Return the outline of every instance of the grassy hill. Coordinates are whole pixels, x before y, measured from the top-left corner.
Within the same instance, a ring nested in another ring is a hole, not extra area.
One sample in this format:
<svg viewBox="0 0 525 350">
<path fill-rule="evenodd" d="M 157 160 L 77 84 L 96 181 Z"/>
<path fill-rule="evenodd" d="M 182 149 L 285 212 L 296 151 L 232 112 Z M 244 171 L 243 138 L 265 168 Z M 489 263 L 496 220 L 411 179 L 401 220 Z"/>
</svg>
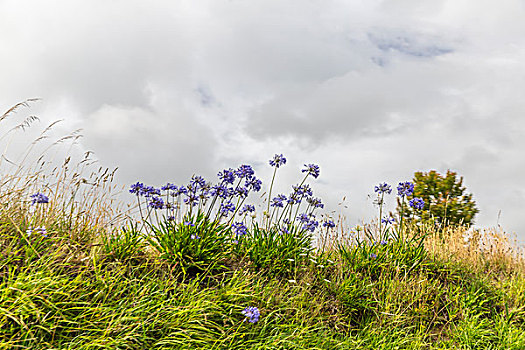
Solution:
<svg viewBox="0 0 525 350">
<path fill-rule="evenodd" d="M 59 168 L 46 165 L 19 167 L 0 176 L 0 349 L 525 349 L 525 288 L 523 251 L 514 246 L 505 233 L 497 230 L 472 230 L 462 226 L 441 228 L 418 224 L 389 224 L 380 229 L 373 224 L 346 230 L 339 224 L 332 228 L 328 218 L 316 229 L 321 238 L 314 246 L 309 225 L 313 222 L 284 221 L 293 214 L 277 201 L 255 220 L 247 210 L 240 223 L 228 217 L 239 214 L 240 200 L 231 214 L 225 201 L 218 200 L 215 209 L 198 205 L 184 211 L 167 194 L 162 206 L 153 200 L 154 189 L 138 184 L 131 188 L 141 204 L 142 221 L 124 220 L 115 209 L 112 182 L 113 173 L 103 169 L 86 173 L 86 158 L 73 165 L 69 159 Z M 240 167 L 235 174 L 255 189 L 257 185 Z M 307 167 L 305 179 L 316 174 L 314 167 Z M 316 203 L 313 199 L 308 208 L 315 209 Z"/>
</svg>

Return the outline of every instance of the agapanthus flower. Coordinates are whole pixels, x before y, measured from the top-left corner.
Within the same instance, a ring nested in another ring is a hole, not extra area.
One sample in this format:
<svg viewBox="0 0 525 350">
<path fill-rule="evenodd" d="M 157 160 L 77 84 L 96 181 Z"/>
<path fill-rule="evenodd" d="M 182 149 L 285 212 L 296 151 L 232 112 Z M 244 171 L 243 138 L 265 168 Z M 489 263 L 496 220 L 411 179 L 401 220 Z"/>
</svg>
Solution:
<svg viewBox="0 0 525 350">
<path fill-rule="evenodd" d="M 240 178 L 245 178 L 254 175 L 254 171 L 250 165 L 241 165 L 235 172 L 236 175 Z"/>
<path fill-rule="evenodd" d="M 282 165 L 286 164 L 286 159 L 282 154 L 278 155 L 276 154 L 275 153 L 274 158 L 269 161 L 270 166 L 278 168 Z"/>
<path fill-rule="evenodd" d="M 231 225 L 233 231 L 236 235 L 237 238 L 242 236 L 248 234 L 247 227 L 241 222 L 237 222 Z"/>
<path fill-rule="evenodd" d="M 319 223 L 315 220 L 312 220 L 310 221 L 304 225 L 303 224 L 303 229 L 313 232 L 314 232 L 316 228 L 317 228 Z"/>
<path fill-rule="evenodd" d="M 246 179 L 245 186 L 250 189 L 256 192 L 260 191 L 261 189 L 262 181 L 254 176 L 248 176 Z"/>
<path fill-rule="evenodd" d="M 387 245 L 388 243 L 389 242 L 385 240 L 381 240 L 380 243 L 380 245 Z"/>
<path fill-rule="evenodd" d="M 287 203 L 291 204 L 291 205 L 300 203 L 301 201 L 302 196 L 297 194 L 298 193 L 291 193 L 287 201 Z"/>
<path fill-rule="evenodd" d="M 307 202 L 312 206 L 315 208 L 324 208 L 324 204 L 322 202 L 320 198 L 313 198 L 309 197 L 308 199 L 307 197 Z"/>
<path fill-rule="evenodd" d="M 217 175 L 220 180 L 228 184 L 233 184 L 235 180 L 235 174 L 234 170 L 230 168 L 231 169 L 224 169 L 223 172 L 219 172 Z"/>
<path fill-rule="evenodd" d="M 184 200 L 184 203 L 191 206 L 195 206 L 198 205 L 199 200 L 198 196 L 194 193 L 193 192 L 189 192 L 188 191 L 187 196 Z"/>
<path fill-rule="evenodd" d="M 287 199 L 285 195 L 281 194 L 279 194 L 279 195 L 273 198 L 271 203 L 270 206 L 274 207 L 278 207 L 282 208 L 284 205 L 283 206 L 283 201 L 285 201 Z"/>
<path fill-rule="evenodd" d="M 200 239 L 201 237 L 195 234 L 191 234 L 190 237 L 191 239 L 195 240 L 196 239 Z"/>
<path fill-rule="evenodd" d="M 175 189 L 172 193 L 172 196 L 176 197 L 182 194 L 187 194 L 188 192 L 187 188 L 185 186 L 180 186 L 176 191 Z"/>
<path fill-rule="evenodd" d="M 194 175 L 193 175 L 191 180 L 190 183 L 190 184 L 194 186 L 195 189 L 201 188 L 205 186 L 206 184 L 206 182 L 202 176 Z"/>
<path fill-rule="evenodd" d="M 375 192 L 379 193 L 380 194 L 386 193 L 389 194 L 392 192 L 391 186 L 386 183 L 381 183 L 377 186 L 375 186 Z"/>
<path fill-rule="evenodd" d="M 227 216 L 230 212 L 234 212 L 235 210 L 235 205 L 229 201 L 228 202 L 222 203 L 219 210 L 221 216 Z"/>
<path fill-rule="evenodd" d="M 177 191 L 178 189 L 179 188 L 175 185 L 170 183 L 167 183 L 165 186 L 161 187 L 161 190 L 164 191 Z"/>
<path fill-rule="evenodd" d="M 382 218 L 381 222 L 387 224 L 391 224 L 395 222 L 395 219 L 392 217 L 386 216 Z"/>
<path fill-rule="evenodd" d="M 414 208 L 417 209 L 423 209 L 424 207 L 424 200 L 418 197 L 414 198 L 409 201 L 409 205 Z"/>
<path fill-rule="evenodd" d="M 377 254 L 373 253 L 372 254 L 371 252 L 370 257 L 373 259 L 377 258 Z"/>
<path fill-rule="evenodd" d="M 164 208 L 164 201 L 159 197 L 153 196 L 150 201 L 149 204 L 150 207 L 154 209 L 160 209 Z"/>
<path fill-rule="evenodd" d="M 235 195 L 241 198 L 246 198 L 248 195 L 249 190 L 245 187 L 240 187 L 240 186 L 235 189 Z"/>
<path fill-rule="evenodd" d="M 184 224 L 186 226 L 194 227 L 195 225 L 193 222 L 189 221 L 185 221 Z"/>
<path fill-rule="evenodd" d="M 332 228 L 335 227 L 335 223 L 331 220 L 327 220 L 323 222 L 323 226 L 328 228 Z"/>
<path fill-rule="evenodd" d="M 397 188 L 398 194 L 399 197 L 409 196 L 413 194 L 414 188 L 414 184 L 410 182 L 400 182 Z"/>
<path fill-rule="evenodd" d="M 161 194 L 161 193 L 160 189 L 158 189 L 152 186 L 144 186 L 142 189 L 142 195 L 143 195 L 147 198 L 149 198 L 155 196 L 160 196 Z"/>
<path fill-rule="evenodd" d="M 216 196 L 224 199 L 228 197 L 229 197 L 230 193 L 228 188 L 226 185 L 220 184 L 216 184 L 218 185 L 213 186 L 210 192 L 212 196 Z"/>
<path fill-rule="evenodd" d="M 32 205 L 36 203 L 43 204 L 47 203 L 49 202 L 49 198 L 45 195 L 41 193 L 37 193 L 30 196 L 32 199 Z"/>
<path fill-rule="evenodd" d="M 318 177 L 320 173 L 320 169 L 318 165 L 312 164 L 306 164 L 303 166 L 307 167 L 301 171 L 303 172 L 307 172 L 307 175 L 310 175 L 316 178 Z"/>
<path fill-rule="evenodd" d="M 244 214 L 249 212 L 253 212 L 255 211 L 255 207 L 254 205 L 246 204 L 239 210 L 239 215 L 244 215 Z"/>
<path fill-rule="evenodd" d="M 130 188 L 129 192 L 133 194 L 141 195 L 142 193 L 143 187 L 144 189 L 144 184 L 139 182 L 136 183 L 131 185 Z"/>
<path fill-rule="evenodd" d="M 258 322 L 260 317 L 260 313 L 258 308 L 254 306 L 249 306 L 251 307 L 246 307 L 241 313 L 246 316 L 245 322 L 247 320 L 249 321 L 247 322 L 254 323 Z"/>
<path fill-rule="evenodd" d="M 279 233 L 282 234 L 286 234 L 290 233 L 288 229 L 284 224 L 279 230 Z"/>
<path fill-rule="evenodd" d="M 299 214 L 296 218 L 296 220 L 300 221 L 302 223 L 307 223 L 311 220 L 310 219 L 307 213 L 303 213 Z"/>
</svg>

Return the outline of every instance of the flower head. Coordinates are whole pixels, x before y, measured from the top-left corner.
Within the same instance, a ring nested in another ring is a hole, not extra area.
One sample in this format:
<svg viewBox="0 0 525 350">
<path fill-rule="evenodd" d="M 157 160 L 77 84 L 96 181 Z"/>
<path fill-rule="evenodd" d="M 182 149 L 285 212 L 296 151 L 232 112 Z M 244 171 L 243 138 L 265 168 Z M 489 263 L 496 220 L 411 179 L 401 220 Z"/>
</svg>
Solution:
<svg viewBox="0 0 525 350">
<path fill-rule="evenodd" d="M 381 183 L 377 186 L 375 186 L 375 190 L 373 190 L 379 194 L 381 194 L 385 193 L 390 194 L 392 191 L 391 186 L 386 183 Z"/>
<path fill-rule="evenodd" d="M 245 308 L 241 313 L 246 316 L 245 322 L 247 319 L 249 323 L 255 323 L 259 321 L 260 313 L 258 308 L 253 306 L 252 306 Z"/>
<path fill-rule="evenodd" d="M 414 198 L 409 201 L 409 205 L 414 208 L 417 209 L 423 209 L 425 204 L 424 200 L 418 197 Z"/>
<path fill-rule="evenodd" d="M 410 182 L 400 182 L 397 188 L 398 194 L 399 197 L 409 196 L 413 194 L 414 188 L 414 184 Z"/>
<path fill-rule="evenodd" d="M 234 170 L 230 168 L 231 169 L 226 169 L 222 171 L 224 172 L 220 172 L 216 175 L 218 176 L 220 180 L 228 184 L 233 184 L 235 179 L 235 174 Z"/>
<path fill-rule="evenodd" d="M 373 259 L 377 258 L 377 254 L 373 253 L 372 254 L 371 252 L 370 257 Z"/>
<path fill-rule="evenodd" d="M 331 228 L 335 227 L 335 223 L 331 220 L 325 220 L 327 221 L 323 222 L 323 227 Z"/>
<path fill-rule="evenodd" d="M 222 203 L 219 210 L 222 217 L 223 216 L 227 216 L 230 212 L 234 212 L 235 210 L 235 205 L 229 201 L 228 202 Z"/>
<path fill-rule="evenodd" d="M 231 225 L 232 229 L 236 235 L 237 238 L 244 235 L 248 234 L 247 227 L 241 222 L 237 222 Z"/>
<path fill-rule="evenodd" d="M 240 178 L 245 178 L 254 175 L 254 171 L 250 165 L 241 165 L 235 172 L 236 176 Z"/>
<path fill-rule="evenodd" d="M 285 201 L 287 199 L 285 195 L 281 194 L 277 195 L 279 196 L 273 198 L 271 203 L 270 206 L 274 207 L 278 207 L 282 208 L 284 205 L 283 206 L 283 201 Z"/>
<path fill-rule="evenodd" d="M 155 197 L 152 197 L 149 203 L 149 206 L 154 209 L 160 209 L 164 208 L 164 201 L 159 197 L 153 196 Z"/>
<path fill-rule="evenodd" d="M 45 195 L 41 193 L 37 193 L 30 196 L 32 199 L 32 205 L 36 203 L 47 203 L 49 202 L 49 198 Z"/>
<path fill-rule="evenodd" d="M 130 188 L 129 192 L 133 194 L 141 195 L 144 187 L 143 183 L 138 182 L 136 183 L 131 185 Z"/>
<path fill-rule="evenodd" d="M 381 222 L 387 224 L 391 224 L 395 222 L 395 218 L 386 216 L 382 218 Z"/>
<path fill-rule="evenodd" d="M 242 215 L 249 212 L 253 212 L 255 211 L 255 207 L 254 205 L 246 204 L 239 210 L 239 215 Z"/>
<path fill-rule="evenodd" d="M 258 179 L 254 176 L 247 176 L 245 184 L 246 188 L 253 190 L 256 192 L 260 191 L 261 189 L 262 181 Z"/>
<path fill-rule="evenodd" d="M 170 183 L 167 183 L 165 186 L 161 187 L 161 190 L 164 191 L 177 191 L 178 189 L 179 188 L 175 185 Z"/>
<path fill-rule="evenodd" d="M 305 164 L 305 166 L 306 168 L 301 171 L 307 173 L 307 177 L 309 175 L 311 175 L 315 178 L 317 178 L 318 177 L 320 173 L 320 169 L 318 165 L 312 164 Z"/>
<path fill-rule="evenodd" d="M 309 232 L 314 232 L 316 228 L 317 228 L 319 223 L 315 220 L 312 220 L 310 221 L 304 225 L 303 224 L 303 229 L 306 230 L 311 231 Z"/>
<path fill-rule="evenodd" d="M 278 168 L 282 165 L 286 164 L 286 159 L 282 154 L 278 155 L 276 154 L 275 153 L 274 158 L 269 161 L 270 166 Z"/>
</svg>

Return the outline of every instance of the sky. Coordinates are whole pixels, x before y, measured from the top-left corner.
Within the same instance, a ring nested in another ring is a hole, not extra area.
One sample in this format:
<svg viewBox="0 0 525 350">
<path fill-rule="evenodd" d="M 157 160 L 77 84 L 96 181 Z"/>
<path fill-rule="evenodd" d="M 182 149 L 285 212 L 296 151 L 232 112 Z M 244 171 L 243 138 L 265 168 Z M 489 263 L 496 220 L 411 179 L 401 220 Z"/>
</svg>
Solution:
<svg viewBox="0 0 525 350">
<path fill-rule="evenodd" d="M 41 98 L 30 109 L 44 127 L 54 120 L 64 120 L 53 129 L 58 134 L 83 129 L 77 148 L 92 152 L 102 166 L 118 169 L 115 181 L 126 186 L 137 181 L 158 186 L 170 182 L 183 185 L 194 173 L 214 181 L 217 171 L 250 163 L 268 189 L 272 171 L 267 162 L 275 154 L 283 154 L 289 161 L 279 170 L 274 192 L 289 191 L 291 185 L 301 181 L 303 164 L 315 163 L 321 167 L 321 176 L 310 183 L 315 193 L 324 200 L 328 212 L 342 213 L 351 225 L 372 220 L 377 211 L 370 198 L 375 185 L 383 181 L 393 185 L 413 178 L 414 171 L 456 171 L 480 209 L 475 225 L 488 228 L 499 225 L 525 243 L 525 221 L 523 217 L 525 157 L 525 0 L 389 0 L 343 1 L 329 0 L 89 1 L 62 0 L 48 1 L 0 0 L 0 112 L 27 98 Z M 387 209 L 395 209 L 394 195 L 386 200 Z"/>
</svg>

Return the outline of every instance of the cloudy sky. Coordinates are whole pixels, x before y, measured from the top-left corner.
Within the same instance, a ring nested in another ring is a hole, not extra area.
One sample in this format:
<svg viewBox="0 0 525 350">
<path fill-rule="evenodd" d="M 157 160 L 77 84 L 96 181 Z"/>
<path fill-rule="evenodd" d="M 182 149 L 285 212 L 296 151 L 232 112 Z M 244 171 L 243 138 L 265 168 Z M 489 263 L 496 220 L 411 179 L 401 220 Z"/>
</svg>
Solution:
<svg viewBox="0 0 525 350">
<path fill-rule="evenodd" d="M 300 180 L 303 163 L 318 163 L 322 174 L 311 186 L 332 210 L 343 211 L 351 224 L 370 220 L 376 211 L 369 198 L 375 184 L 385 181 L 392 184 L 411 179 L 415 171 L 452 170 L 463 176 L 468 192 L 472 192 L 480 210 L 476 222 L 481 227 L 494 227 L 498 222 L 507 232 L 516 232 L 525 243 L 523 208 L 525 200 L 525 98 L 525 0 L 368 0 L 358 1 L 314 0 L 64 1 L 0 0 L 0 108 L 2 112 L 17 102 L 34 97 L 42 98 L 29 111 L 39 117 L 43 127 L 53 120 L 63 119 L 57 130 L 64 133 L 82 127 L 81 149 L 93 151 L 102 166 L 118 167 L 117 181 L 127 185 L 138 180 L 157 186 L 169 182 L 184 183 L 194 173 L 213 178 L 218 170 L 246 163 L 254 165 L 257 174 L 269 184 L 271 170 L 266 162 L 276 153 L 283 153 L 289 160 L 277 179 L 277 188 L 283 190 Z M 345 207 L 337 205 L 346 196 Z M 395 203 L 392 197 L 388 204 L 391 210 Z"/>
</svg>

